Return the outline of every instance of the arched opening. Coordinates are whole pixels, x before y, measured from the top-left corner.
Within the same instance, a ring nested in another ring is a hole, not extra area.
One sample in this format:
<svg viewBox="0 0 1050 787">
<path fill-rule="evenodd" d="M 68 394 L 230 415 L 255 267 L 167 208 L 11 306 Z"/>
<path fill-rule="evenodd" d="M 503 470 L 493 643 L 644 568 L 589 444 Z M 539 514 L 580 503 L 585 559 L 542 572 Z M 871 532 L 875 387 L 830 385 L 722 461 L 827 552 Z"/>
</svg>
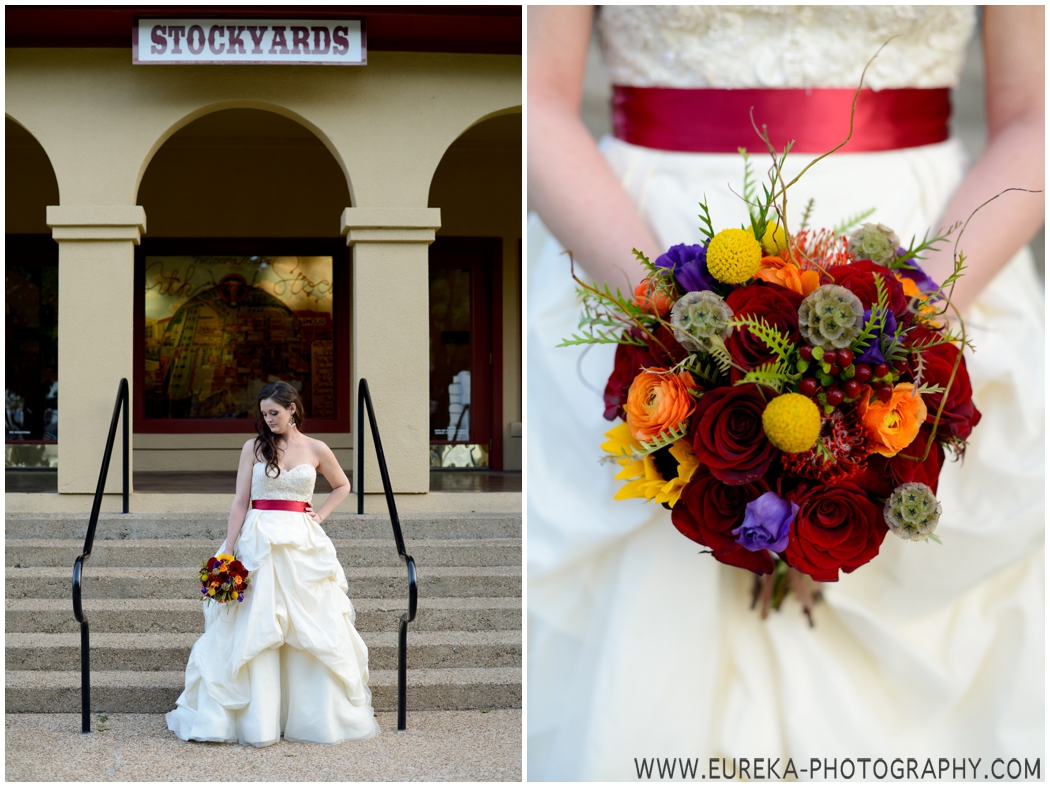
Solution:
<svg viewBox="0 0 1050 787">
<path fill-rule="evenodd" d="M 480 467 L 520 470 L 521 374 L 521 198 L 522 126 L 520 112 L 491 117 L 469 128 L 449 147 L 433 175 L 428 205 L 440 208 L 442 225 L 430 250 L 431 467 Z"/>
<path fill-rule="evenodd" d="M 33 135 L 9 117 L 5 119 L 6 168 L 5 203 L 5 285 L 6 370 L 5 393 L 5 468 L 57 468 L 58 410 L 58 248 L 46 223 L 46 206 L 59 204 L 58 183 L 49 157 Z M 40 474 L 31 476 L 16 472 L 7 474 L 7 491 L 37 491 Z M 49 474 L 49 487 L 58 482 Z"/>
<path fill-rule="evenodd" d="M 237 466 L 233 452 L 253 428 L 258 393 L 269 381 L 286 380 L 301 392 L 307 415 L 306 430 L 315 433 L 349 432 L 350 273 L 346 243 L 339 231 L 340 215 L 352 203 L 344 172 L 328 148 L 309 129 L 273 111 L 238 108 L 219 110 L 196 119 L 171 135 L 152 157 L 140 183 L 137 202 L 145 208 L 148 232 L 137 252 L 135 429 L 137 470 L 224 469 Z M 220 452 L 190 451 L 170 434 L 231 432 Z"/>
</svg>

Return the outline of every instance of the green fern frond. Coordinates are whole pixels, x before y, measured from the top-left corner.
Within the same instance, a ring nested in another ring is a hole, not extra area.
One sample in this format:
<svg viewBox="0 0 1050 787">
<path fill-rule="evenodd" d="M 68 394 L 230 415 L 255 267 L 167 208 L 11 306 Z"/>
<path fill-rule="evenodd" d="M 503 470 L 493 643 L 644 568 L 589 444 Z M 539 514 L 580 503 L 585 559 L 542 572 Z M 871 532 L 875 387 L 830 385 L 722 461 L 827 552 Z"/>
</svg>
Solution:
<svg viewBox="0 0 1050 787">
<path fill-rule="evenodd" d="M 624 344 L 642 347 L 646 346 L 644 341 L 635 338 L 626 333 L 617 335 L 610 331 L 593 330 L 595 331 L 584 331 L 582 335 L 574 333 L 569 339 L 563 339 L 556 347 L 566 347 L 587 344 Z"/>
<path fill-rule="evenodd" d="M 773 389 L 780 394 L 783 390 L 784 384 L 797 382 L 801 377 L 801 373 L 792 373 L 786 364 L 778 360 L 766 364 L 757 369 L 748 371 L 737 384 L 756 383 Z"/>
<path fill-rule="evenodd" d="M 703 225 L 699 228 L 709 240 L 713 238 L 715 234 L 711 220 L 708 207 L 706 203 L 706 194 L 705 192 L 703 201 L 698 202 L 701 212 L 697 215 Z"/>
<path fill-rule="evenodd" d="M 710 338 L 711 350 L 709 355 L 720 371 L 724 374 L 728 374 L 734 365 L 732 357 L 721 338 L 717 335 Z"/>
<path fill-rule="evenodd" d="M 801 220 L 800 229 L 806 229 L 808 225 L 815 202 L 815 198 L 810 198 L 807 203 Z"/>
<path fill-rule="evenodd" d="M 642 448 L 633 452 L 629 455 L 631 459 L 638 460 L 661 449 L 671 445 L 688 434 L 689 428 L 689 421 L 683 421 L 676 427 L 668 431 L 662 431 L 657 437 L 650 441 L 640 441 Z"/>
<path fill-rule="evenodd" d="M 762 342 L 786 364 L 790 361 L 790 356 L 794 349 L 794 344 L 787 335 L 783 333 L 776 327 L 767 323 L 764 318 L 747 315 L 742 315 L 734 318 L 730 323 L 736 328 L 747 328 L 750 333 Z"/>
<path fill-rule="evenodd" d="M 832 228 L 835 235 L 841 235 L 862 221 L 875 213 L 875 207 L 862 211 L 844 220 Z"/>
</svg>

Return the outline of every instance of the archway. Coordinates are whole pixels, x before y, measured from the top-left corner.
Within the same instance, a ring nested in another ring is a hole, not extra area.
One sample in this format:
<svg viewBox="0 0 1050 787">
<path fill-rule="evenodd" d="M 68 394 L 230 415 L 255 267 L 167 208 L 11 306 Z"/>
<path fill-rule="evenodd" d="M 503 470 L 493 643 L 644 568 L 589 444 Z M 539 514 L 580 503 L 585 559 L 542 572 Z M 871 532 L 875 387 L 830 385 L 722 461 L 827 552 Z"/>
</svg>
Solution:
<svg viewBox="0 0 1050 787">
<path fill-rule="evenodd" d="M 264 385 L 280 378 L 293 384 L 303 395 L 310 433 L 346 433 L 349 428 L 350 316 L 348 254 L 338 221 L 351 200 L 344 172 L 330 151 L 311 130 L 275 112 L 240 108 L 219 110 L 196 119 L 171 135 L 152 157 L 140 183 L 137 202 L 145 209 L 149 229 L 136 255 L 136 433 L 136 468 L 142 470 L 236 467 L 234 452 L 253 429 L 256 396 Z M 219 452 L 188 449 L 180 441 L 160 435 L 196 432 L 231 433 Z"/>
<path fill-rule="evenodd" d="M 490 117 L 468 128 L 446 151 L 432 178 L 428 205 L 440 208 L 442 225 L 430 252 L 431 432 L 433 467 L 487 466 L 496 469 L 520 469 L 521 374 L 520 325 L 520 280 L 522 123 L 520 112 Z"/>
<path fill-rule="evenodd" d="M 57 467 L 58 408 L 58 250 L 46 222 L 46 206 L 59 204 L 58 183 L 49 157 L 35 137 L 11 117 L 5 119 L 6 170 L 5 181 L 5 264 L 6 304 L 5 467 Z M 38 491 L 35 487 L 22 484 L 32 478 L 8 477 L 8 488 Z"/>
</svg>

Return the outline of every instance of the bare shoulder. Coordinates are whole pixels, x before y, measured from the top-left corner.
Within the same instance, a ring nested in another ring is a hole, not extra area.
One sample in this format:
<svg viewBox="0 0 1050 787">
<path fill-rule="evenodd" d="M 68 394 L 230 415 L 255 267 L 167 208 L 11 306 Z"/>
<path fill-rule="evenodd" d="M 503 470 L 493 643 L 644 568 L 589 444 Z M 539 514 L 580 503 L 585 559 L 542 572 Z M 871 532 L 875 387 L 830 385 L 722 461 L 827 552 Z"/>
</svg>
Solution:
<svg viewBox="0 0 1050 787">
<path fill-rule="evenodd" d="M 255 437 L 246 441 L 243 445 L 241 451 L 241 460 L 250 459 L 254 462 L 259 458 L 256 451 L 256 442 Z"/>
<path fill-rule="evenodd" d="M 327 458 L 334 455 L 332 451 L 326 443 L 318 439 L 304 435 L 308 441 L 308 445 L 311 452 L 316 459 L 322 462 Z"/>
</svg>

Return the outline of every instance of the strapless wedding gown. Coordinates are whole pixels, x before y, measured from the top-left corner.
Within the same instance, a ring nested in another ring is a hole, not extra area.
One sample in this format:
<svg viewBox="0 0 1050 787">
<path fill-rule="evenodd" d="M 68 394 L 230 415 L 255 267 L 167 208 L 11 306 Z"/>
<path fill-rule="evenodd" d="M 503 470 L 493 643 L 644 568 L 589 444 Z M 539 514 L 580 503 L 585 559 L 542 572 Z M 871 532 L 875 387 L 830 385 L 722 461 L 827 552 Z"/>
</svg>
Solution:
<svg viewBox="0 0 1050 787">
<path fill-rule="evenodd" d="M 764 622 L 749 608 L 752 574 L 717 563 L 674 529 L 667 510 L 639 500 L 615 501 L 615 468 L 598 464 L 604 431 L 602 391 L 613 366 L 613 347 L 555 348 L 577 329 L 580 309 L 561 247 L 533 215 L 528 229 L 528 763 L 530 779 L 638 779 L 635 758 L 783 758 L 808 766 L 808 758 L 979 757 L 1042 757 L 1044 753 L 1044 375 L 1043 293 L 1029 254 L 1023 251 L 998 274 L 966 316 L 976 352 L 966 354 L 975 402 L 983 415 L 962 461 L 945 463 L 937 492 L 944 511 L 938 530 L 944 546 L 887 538 L 877 559 L 826 587 L 810 630 L 794 598 Z M 855 87 L 865 62 L 889 36 L 903 31 L 868 71 L 872 88 L 954 86 L 976 15 L 971 7 L 690 7 L 601 8 L 598 28 L 613 83 L 646 87 Z M 960 143 L 954 141 L 897 151 L 836 155 L 817 164 L 792 190 L 789 211 L 816 197 L 812 227 L 828 226 L 869 207 L 905 241 L 933 226 L 968 166 Z M 738 155 L 664 152 L 605 138 L 600 147 L 662 247 L 700 241 L 696 204 L 706 194 L 715 228 L 741 225 L 747 210 L 728 188 L 741 189 L 743 165 Z M 790 154 L 789 169 L 797 173 L 813 156 Z M 756 139 L 740 143 L 760 152 Z M 614 283 L 629 292 L 635 281 Z"/>
<path fill-rule="evenodd" d="M 185 687 L 175 710 L 167 714 L 168 727 L 184 740 L 227 742 L 266 746 L 284 739 L 328 744 L 372 737 L 378 733 L 368 685 L 367 647 L 354 627 L 355 611 L 347 595 L 348 584 L 330 538 L 303 512 L 250 509 L 235 546 L 236 555 L 250 572 L 251 582 L 242 602 L 219 604 L 204 602 L 205 632 L 192 648 L 187 667 Z M 311 502 L 317 473 L 311 465 L 300 465 L 269 478 L 262 462 L 253 466 L 251 498 Z"/>
</svg>

